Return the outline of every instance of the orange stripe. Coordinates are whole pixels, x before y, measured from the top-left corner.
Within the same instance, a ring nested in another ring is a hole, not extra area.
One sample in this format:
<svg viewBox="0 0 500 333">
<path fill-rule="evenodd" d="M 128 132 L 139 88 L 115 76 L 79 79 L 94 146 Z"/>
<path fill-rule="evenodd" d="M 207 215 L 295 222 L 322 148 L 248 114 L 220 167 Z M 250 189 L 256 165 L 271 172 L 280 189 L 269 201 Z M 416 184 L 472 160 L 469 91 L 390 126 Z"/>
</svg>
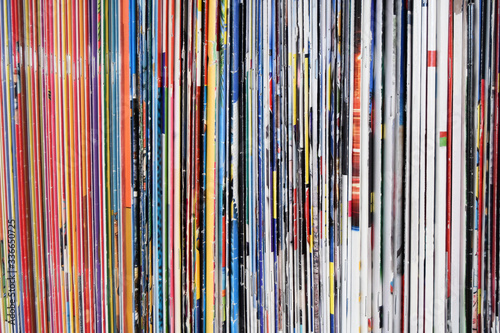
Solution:
<svg viewBox="0 0 500 333">
<path fill-rule="evenodd" d="M 123 286 L 124 290 L 123 299 L 124 314 L 129 314 L 133 313 L 133 290 L 132 249 L 130 246 L 126 246 L 132 238 L 131 213 L 132 198 L 131 189 L 131 163 L 122 163 L 122 226 L 122 244 L 124 265 L 123 280 Z M 121 127 L 122 135 L 121 139 L 122 155 L 124 161 L 129 161 L 132 159 L 131 154 L 131 135 L 130 120 L 131 116 L 130 99 L 130 78 L 129 55 L 129 25 L 127 24 L 129 17 L 129 10 L 128 5 L 120 5 L 121 25 L 120 36 L 122 59 L 122 64 L 121 69 L 123 74 L 121 81 Z M 133 317 L 125 315 L 123 317 L 124 332 L 128 332 L 133 330 Z"/>
</svg>

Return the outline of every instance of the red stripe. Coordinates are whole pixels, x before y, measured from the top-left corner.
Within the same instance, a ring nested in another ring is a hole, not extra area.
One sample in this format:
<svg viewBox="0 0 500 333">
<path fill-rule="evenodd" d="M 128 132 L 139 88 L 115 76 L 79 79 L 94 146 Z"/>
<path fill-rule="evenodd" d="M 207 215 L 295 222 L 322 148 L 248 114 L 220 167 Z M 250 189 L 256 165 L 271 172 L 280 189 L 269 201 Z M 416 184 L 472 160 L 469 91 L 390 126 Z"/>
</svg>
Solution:
<svg viewBox="0 0 500 333">
<path fill-rule="evenodd" d="M 433 51 L 428 51 L 428 67 L 436 67 L 436 65 L 437 51 L 435 50 Z"/>
</svg>

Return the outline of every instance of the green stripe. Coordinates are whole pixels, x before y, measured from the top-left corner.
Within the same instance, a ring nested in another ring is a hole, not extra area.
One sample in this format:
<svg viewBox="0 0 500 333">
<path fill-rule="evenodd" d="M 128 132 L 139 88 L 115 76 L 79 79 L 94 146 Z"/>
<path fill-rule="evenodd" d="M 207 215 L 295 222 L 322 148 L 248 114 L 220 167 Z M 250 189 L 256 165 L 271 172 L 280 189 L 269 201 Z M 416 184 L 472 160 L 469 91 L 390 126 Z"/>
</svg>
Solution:
<svg viewBox="0 0 500 333">
<path fill-rule="evenodd" d="M 447 137 L 440 137 L 439 142 L 440 147 L 446 147 L 447 145 Z"/>
</svg>

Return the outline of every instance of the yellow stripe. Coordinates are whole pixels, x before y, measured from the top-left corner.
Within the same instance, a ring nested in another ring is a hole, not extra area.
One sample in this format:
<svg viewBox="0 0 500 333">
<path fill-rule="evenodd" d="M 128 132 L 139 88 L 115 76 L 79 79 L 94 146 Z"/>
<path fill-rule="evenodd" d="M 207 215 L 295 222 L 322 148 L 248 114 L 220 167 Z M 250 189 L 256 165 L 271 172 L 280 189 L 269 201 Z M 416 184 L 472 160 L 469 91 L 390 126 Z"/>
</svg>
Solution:
<svg viewBox="0 0 500 333">
<path fill-rule="evenodd" d="M 329 270 L 330 298 L 330 314 L 334 315 L 335 311 L 334 312 L 335 304 L 335 299 L 334 294 L 335 296 L 334 289 L 334 263 L 330 262 L 329 265 Z"/>
<path fill-rule="evenodd" d="M 370 212 L 373 213 L 374 211 L 374 192 L 370 192 Z"/>
<path fill-rule="evenodd" d="M 210 24 L 208 34 L 208 78 L 207 119 L 207 161 L 206 165 L 207 169 L 206 175 L 207 183 L 206 191 L 207 209 L 206 219 L 207 231 L 206 236 L 207 242 L 206 253 L 207 267 L 213 264 L 214 258 L 214 250 L 212 243 L 214 236 L 214 229 L 215 217 L 214 212 L 215 200 L 215 159 L 216 155 L 215 124 L 215 118 L 217 106 L 218 78 L 218 63 L 217 65 L 218 56 L 216 48 L 217 42 L 217 28 L 215 24 Z M 208 269 L 206 273 L 206 289 L 207 305 L 206 320 L 206 333 L 213 333 L 214 312 L 215 310 L 214 301 L 214 270 Z M 209 21 L 215 20 L 217 13 L 217 1 L 209 1 Z"/>
<path fill-rule="evenodd" d="M 224 10 L 223 13 L 224 13 L 221 18 L 222 19 L 224 20 L 224 25 L 225 23 L 226 28 L 223 32 L 224 36 L 223 35 L 224 40 L 224 44 L 227 44 L 227 35 L 228 37 L 227 29 L 228 23 L 227 25 L 228 14 L 227 16 L 228 10 L 228 0 L 225 0 L 223 6 L 224 6 Z"/>
<path fill-rule="evenodd" d="M 73 133 L 72 129 L 73 119 L 73 100 L 72 89 L 68 89 L 66 93 L 67 104 L 65 121 L 66 135 L 65 145 L 66 147 L 66 182 L 68 209 L 67 218 L 68 256 L 68 274 L 69 300 L 74 300 L 74 277 L 73 250 L 74 246 L 73 233 L 73 221 L 75 221 L 74 183 L 74 177 L 72 156 L 74 151 L 73 147 Z M 71 62 L 72 30 L 70 18 L 71 17 L 69 0 L 64 1 L 66 14 L 63 19 L 65 20 L 66 29 L 62 29 L 63 33 L 67 32 L 65 47 L 65 53 L 70 57 L 64 57 L 65 71 L 65 86 L 71 85 L 72 79 Z M 76 330 L 74 311 L 73 306 L 69 306 L 70 321 L 69 326 L 72 330 Z"/>
<path fill-rule="evenodd" d="M 311 234 L 309 236 L 310 241 L 309 242 L 310 253 L 314 252 L 313 251 L 313 237 L 314 235 L 313 228 L 311 228 Z"/>
<path fill-rule="evenodd" d="M 482 314 L 481 313 L 481 302 L 482 304 L 481 299 L 482 299 L 481 294 L 481 289 L 478 289 L 478 298 L 477 305 L 478 303 L 477 308 L 478 308 L 477 312 L 478 310 L 478 315 Z"/>
<path fill-rule="evenodd" d="M 108 182 L 111 178 L 110 145 L 110 111 L 110 73 L 111 65 L 109 43 L 110 38 L 109 35 L 109 20 L 110 16 L 109 7 L 109 0 L 104 1 L 105 14 L 104 18 L 105 26 L 104 24 L 106 52 L 106 69 L 105 74 L 106 90 L 105 88 L 106 101 L 105 116 L 107 120 L 108 128 L 106 132 L 106 171 Z M 106 235 L 107 246 L 108 250 L 107 256 L 108 260 L 106 267 L 107 273 L 112 262 L 113 253 L 111 247 L 111 237 L 113 237 L 114 223 L 114 212 L 111 208 L 111 196 L 108 190 L 106 197 L 107 212 L 110 234 Z M 115 313 L 116 309 L 113 307 L 115 295 L 113 290 L 111 290 L 108 295 L 109 303 L 108 305 L 110 313 Z M 114 316 L 112 314 L 108 319 L 111 332 L 115 330 Z M 108 282 L 113 284 L 113 276 L 107 278 L 112 281 Z M 111 265 L 111 275 L 114 268 Z M 143 106 L 141 104 L 141 111 Z"/>
<path fill-rule="evenodd" d="M 70 248 L 69 253 L 69 271 L 70 299 L 74 301 L 76 292 L 75 285 L 76 278 L 75 269 L 75 253 L 74 226 L 76 222 L 75 185 L 75 181 L 74 148 L 74 134 L 73 127 L 74 121 L 73 117 L 74 113 L 73 106 L 73 90 L 68 88 L 69 108 L 69 122 L 67 128 L 69 132 L 69 145 L 68 150 L 69 152 L 68 171 L 71 183 L 68 194 L 70 195 L 71 209 L 71 217 L 68 222 L 68 243 Z M 67 31 L 67 48 L 69 73 L 68 78 L 68 85 L 71 85 L 73 80 L 72 61 L 73 56 L 72 51 L 73 40 L 72 39 L 72 31 L 73 29 L 71 19 L 72 15 L 71 10 L 71 4 L 70 0 L 67 0 L 67 4 L 66 9 L 67 13 L 66 17 Z M 78 328 L 76 321 L 77 319 L 75 315 L 77 313 L 77 309 L 70 306 L 71 327 L 75 332 Z"/>
</svg>

